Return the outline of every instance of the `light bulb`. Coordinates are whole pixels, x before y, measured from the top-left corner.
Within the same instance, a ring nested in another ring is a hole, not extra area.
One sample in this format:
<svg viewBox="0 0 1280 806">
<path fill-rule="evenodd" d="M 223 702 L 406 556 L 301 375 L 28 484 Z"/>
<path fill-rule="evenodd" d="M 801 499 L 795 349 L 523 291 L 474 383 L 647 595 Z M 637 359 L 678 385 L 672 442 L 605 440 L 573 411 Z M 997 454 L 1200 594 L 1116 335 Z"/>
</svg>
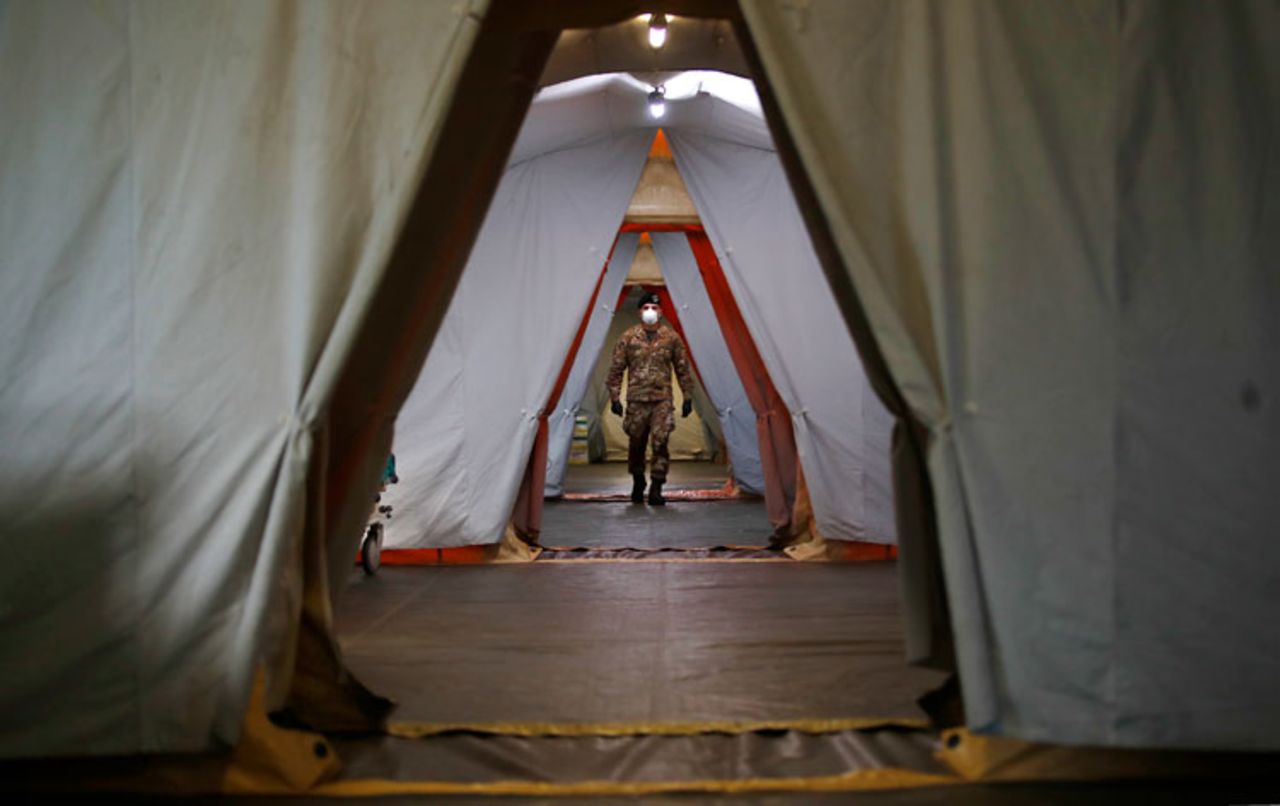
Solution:
<svg viewBox="0 0 1280 806">
<path fill-rule="evenodd" d="M 648 94 L 649 114 L 655 119 L 661 119 L 665 113 L 665 101 L 663 87 L 658 87 Z"/>
<path fill-rule="evenodd" d="M 660 49 L 665 43 L 667 36 L 667 19 L 666 15 L 662 13 L 651 15 L 649 26 L 648 37 L 650 46 L 654 49 Z"/>
</svg>

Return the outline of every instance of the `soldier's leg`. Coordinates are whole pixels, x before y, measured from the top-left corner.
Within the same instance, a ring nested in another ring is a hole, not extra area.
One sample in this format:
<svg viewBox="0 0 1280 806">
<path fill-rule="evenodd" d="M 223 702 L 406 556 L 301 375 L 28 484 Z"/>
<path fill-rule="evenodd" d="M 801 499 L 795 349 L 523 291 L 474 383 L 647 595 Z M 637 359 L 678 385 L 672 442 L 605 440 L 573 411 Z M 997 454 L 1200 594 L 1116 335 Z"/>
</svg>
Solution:
<svg viewBox="0 0 1280 806">
<path fill-rule="evenodd" d="M 668 473 L 670 460 L 669 453 L 669 438 L 675 426 L 673 403 L 668 400 L 655 404 L 649 420 L 652 445 L 652 455 L 650 471 L 651 485 L 648 503 L 656 505 L 665 504 L 665 499 L 662 495 L 662 488 Z"/>
<path fill-rule="evenodd" d="M 669 438 L 675 427 L 673 405 L 671 401 L 662 401 L 654 404 L 649 420 L 649 431 L 651 436 L 652 454 L 650 473 L 651 479 L 665 482 L 670 464 L 669 449 Z"/>
<path fill-rule="evenodd" d="M 629 438 L 628 457 L 628 469 L 633 479 L 633 486 L 630 496 L 632 503 L 640 504 L 644 503 L 645 483 L 645 452 L 650 430 L 647 404 L 637 402 L 629 404 L 625 413 L 623 427 Z"/>
<path fill-rule="evenodd" d="M 650 434 L 650 416 L 648 404 L 643 402 L 631 402 L 627 406 L 623 422 L 623 430 L 629 437 L 628 456 L 628 470 L 633 475 L 643 475 L 645 471 L 645 453 Z"/>
</svg>

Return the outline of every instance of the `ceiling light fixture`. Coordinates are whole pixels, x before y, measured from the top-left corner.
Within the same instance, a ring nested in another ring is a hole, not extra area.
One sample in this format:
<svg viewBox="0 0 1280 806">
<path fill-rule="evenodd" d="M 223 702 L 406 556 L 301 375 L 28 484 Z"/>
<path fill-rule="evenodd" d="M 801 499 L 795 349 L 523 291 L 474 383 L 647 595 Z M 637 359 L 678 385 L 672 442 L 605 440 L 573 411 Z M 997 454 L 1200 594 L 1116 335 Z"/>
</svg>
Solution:
<svg viewBox="0 0 1280 806">
<path fill-rule="evenodd" d="M 660 49 L 665 44 L 667 37 L 668 21 L 664 12 L 651 15 L 649 23 L 648 37 L 649 45 L 654 49 Z"/>
<path fill-rule="evenodd" d="M 662 118 L 665 113 L 665 89 L 661 86 L 657 86 L 648 96 L 648 104 L 649 112 L 652 118 L 657 119 Z"/>
</svg>

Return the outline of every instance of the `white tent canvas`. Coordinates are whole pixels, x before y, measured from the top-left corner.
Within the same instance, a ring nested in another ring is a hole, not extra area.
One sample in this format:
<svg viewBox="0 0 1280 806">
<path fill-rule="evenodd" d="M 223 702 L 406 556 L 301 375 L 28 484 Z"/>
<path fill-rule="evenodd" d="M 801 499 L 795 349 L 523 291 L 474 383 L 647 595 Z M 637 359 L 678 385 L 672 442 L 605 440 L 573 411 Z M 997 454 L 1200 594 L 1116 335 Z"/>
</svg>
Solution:
<svg viewBox="0 0 1280 806">
<path fill-rule="evenodd" d="M 889 448 L 892 419 L 871 389 L 840 313 L 824 290 L 822 273 L 774 152 L 741 146 L 694 134 L 674 131 L 670 135 L 677 162 L 700 210 L 740 309 L 773 382 L 790 410 L 798 449 L 819 530 L 826 538 L 895 543 Z M 683 236 L 655 235 L 674 266 L 689 266 L 692 255 Z M 740 380 L 733 392 L 741 393 Z"/>
<path fill-rule="evenodd" d="M 743 0 L 744 14 L 837 248 L 898 388 L 930 434 L 928 462 L 968 720 L 973 726 L 1029 738 L 1089 745 L 1278 748 L 1280 649 L 1276 479 L 1280 477 L 1280 329 L 1279 248 L 1280 10 L 1274 3 L 1051 3 L 902 0 L 815 2 L 796 9 L 764 0 Z"/>
<path fill-rule="evenodd" d="M 547 400 L 594 290 L 646 158 L 653 132 L 642 129 L 624 130 L 568 146 L 556 140 L 540 144 L 541 153 L 526 152 L 544 117 L 603 115 L 610 97 L 599 93 L 533 107 L 517 145 L 515 161 L 508 167 L 422 374 L 399 416 L 395 450 L 401 482 L 385 496 L 397 514 L 388 530 L 387 546 L 397 548 L 439 547 L 496 543 L 508 523 Z"/>
<path fill-rule="evenodd" d="M 593 357 L 599 354 L 606 341 L 608 330 L 616 312 L 614 308 L 632 263 L 639 241 L 639 235 L 632 233 L 618 236 L 610 261 L 603 277 L 575 360 L 559 400 L 549 418 L 548 466 L 545 491 L 548 496 L 560 495 L 569 459 L 574 427 L 580 405 L 592 377 Z"/>
<path fill-rule="evenodd" d="M 0 756 L 194 752 L 236 740 L 256 665 L 283 669 L 299 625 L 301 543 L 308 479 L 337 379 L 441 129 L 449 90 L 477 31 L 477 20 L 462 6 L 435 4 L 306 4 L 285 15 L 280 2 L 197 5 L 0 3 L 0 487 L 5 562 L 0 587 Z"/>
<path fill-rule="evenodd" d="M 755 416 L 734 366 L 684 234 L 655 232 L 652 236 L 655 251 L 689 343 L 688 348 L 697 360 L 701 379 L 711 400 L 727 446 L 735 482 L 744 492 L 760 494 L 765 490 L 755 426 Z"/>
</svg>

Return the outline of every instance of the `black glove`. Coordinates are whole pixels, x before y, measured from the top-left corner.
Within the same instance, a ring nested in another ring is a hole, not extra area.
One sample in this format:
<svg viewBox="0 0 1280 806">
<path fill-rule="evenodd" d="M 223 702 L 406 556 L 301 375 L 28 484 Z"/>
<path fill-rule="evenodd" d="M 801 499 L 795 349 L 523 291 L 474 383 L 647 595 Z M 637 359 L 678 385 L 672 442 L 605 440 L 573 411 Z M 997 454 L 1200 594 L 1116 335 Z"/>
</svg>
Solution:
<svg viewBox="0 0 1280 806">
<path fill-rule="evenodd" d="M 689 417 L 693 409 L 693 401 L 689 398 L 685 398 L 682 405 L 682 417 L 686 418 Z"/>
<path fill-rule="evenodd" d="M 622 403 L 619 401 L 615 400 L 611 402 L 611 411 L 616 415 L 621 417 L 624 413 L 624 409 Z"/>
</svg>

